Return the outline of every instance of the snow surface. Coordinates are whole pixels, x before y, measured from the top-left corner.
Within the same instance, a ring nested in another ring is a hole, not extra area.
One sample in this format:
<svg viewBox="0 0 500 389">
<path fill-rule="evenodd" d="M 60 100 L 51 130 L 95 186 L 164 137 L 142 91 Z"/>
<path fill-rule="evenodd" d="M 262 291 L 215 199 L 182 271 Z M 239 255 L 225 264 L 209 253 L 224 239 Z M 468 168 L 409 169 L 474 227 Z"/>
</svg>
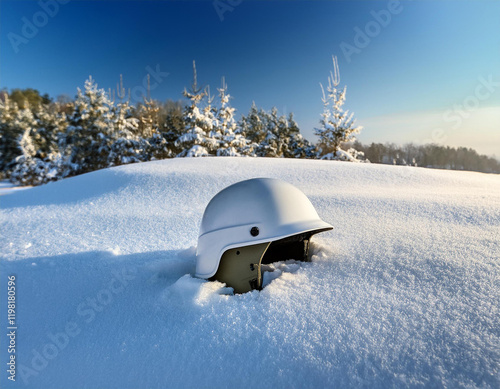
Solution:
<svg viewBox="0 0 500 389">
<path fill-rule="evenodd" d="M 306 160 L 234 158 L 170 159 L 112 168 L 1 196 L 1 324 L 6 328 L 7 275 L 17 275 L 17 382 L 9 382 L 4 368 L 0 380 L 1 388 L 211 388 L 440 387 L 500 387 L 500 176 L 409 167 Z M 267 265 L 263 290 L 235 296 L 223 284 L 194 278 L 196 238 L 203 211 L 209 200 L 220 190 L 233 183 L 253 177 L 274 177 L 290 182 L 306 193 L 322 218 L 336 229 L 314 236 L 312 263 L 289 261 Z M 0 352 L 2 367 L 7 361 L 7 337 L 2 335 Z"/>
<path fill-rule="evenodd" d="M 0 196 L 10 193 L 13 191 L 22 190 L 27 189 L 32 187 L 29 186 L 16 186 L 9 181 L 0 181 Z"/>
</svg>

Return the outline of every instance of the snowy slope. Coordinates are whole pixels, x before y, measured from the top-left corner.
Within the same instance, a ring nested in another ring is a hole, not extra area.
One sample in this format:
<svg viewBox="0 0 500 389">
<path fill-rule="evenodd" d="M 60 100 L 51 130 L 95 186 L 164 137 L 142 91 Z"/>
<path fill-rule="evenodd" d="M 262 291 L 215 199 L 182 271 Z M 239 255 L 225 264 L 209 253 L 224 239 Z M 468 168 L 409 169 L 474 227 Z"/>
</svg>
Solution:
<svg viewBox="0 0 500 389">
<path fill-rule="evenodd" d="M 419 387 L 500 387 L 500 176 L 402 167 L 322 161 L 234 158 L 172 159 L 113 168 L 1 196 L 1 322 L 6 332 L 7 275 L 17 276 L 17 381 L 12 384 L 3 369 L 0 382 L 2 388 L 228 388 Z M 274 272 L 266 273 L 264 291 L 231 296 L 222 284 L 193 279 L 198 228 L 205 205 L 218 191 L 235 182 L 252 177 L 276 177 L 292 183 L 307 194 L 322 218 L 337 228 L 315 236 L 313 263 L 276 263 Z M 7 365 L 7 338 L 3 335 L 0 352 L 2 367 Z"/>
</svg>

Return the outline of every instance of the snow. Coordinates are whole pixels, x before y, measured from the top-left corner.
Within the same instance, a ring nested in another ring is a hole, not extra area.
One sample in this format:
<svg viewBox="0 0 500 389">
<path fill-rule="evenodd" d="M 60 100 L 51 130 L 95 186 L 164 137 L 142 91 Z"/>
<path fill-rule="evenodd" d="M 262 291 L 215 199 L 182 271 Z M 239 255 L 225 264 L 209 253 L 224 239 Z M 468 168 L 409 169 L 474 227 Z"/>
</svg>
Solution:
<svg viewBox="0 0 500 389">
<path fill-rule="evenodd" d="M 500 175 L 329 161 L 284 159 L 210 157 L 166 160 L 115 167 L 0 196 L 2 323 L 6 324 L 6 276 L 13 274 L 17 277 L 17 382 L 7 382 L 7 372 L 1 374 L 1 388 L 164 388 L 246 388 L 359 387 L 382 388 L 398 386 L 473 387 L 500 387 L 500 285 Z M 253 177 L 275 177 L 294 184 L 310 198 L 322 219 L 334 225 L 334 230 L 316 235 L 312 243 L 312 263 L 289 261 L 266 265 L 263 290 L 234 296 L 224 284 L 194 278 L 195 249 L 202 213 L 209 200 L 220 190 L 233 183 Z M 0 361 L 4 367 L 8 356 L 3 336 Z"/>
<path fill-rule="evenodd" d="M 13 191 L 22 190 L 31 188 L 30 186 L 26 186 L 20 187 L 22 186 L 16 186 L 9 181 L 5 180 L 1 180 L 3 181 L 0 181 L 0 196 L 10 193 Z"/>
</svg>

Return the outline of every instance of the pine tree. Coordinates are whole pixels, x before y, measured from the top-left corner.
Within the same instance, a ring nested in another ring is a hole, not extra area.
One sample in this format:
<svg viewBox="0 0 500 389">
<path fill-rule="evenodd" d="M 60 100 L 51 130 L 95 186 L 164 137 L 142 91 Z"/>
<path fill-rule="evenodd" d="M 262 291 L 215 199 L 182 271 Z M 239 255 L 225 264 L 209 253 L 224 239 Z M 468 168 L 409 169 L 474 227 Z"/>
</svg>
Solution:
<svg viewBox="0 0 500 389">
<path fill-rule="evenodd" d="M 266 125 L 266 131 L 264 140 L 260 143 L 257 149 L 257 155 L 264 157 L 280 157 L 280 144 L 279 140 L 278 131 L 279 121 L 277 108 L 273 107 L 270 113 L 263 113 L 263 121 Z"/>
<path fill-rule="evenodd" d="M 277 125 L 277 117 L 273 119 L 272 115 L 262 109 L 258 109 L 254 101 L 251 107 L 248 116 L 243 116 L 240 122 L 241 134 L 247 138 L 250 143 L 249 147 L 253 152 L 249 155 L 261 157 L 275 157 L 277 148 L 276 143 L 275 129 Z"/>
<path fill-rule="evenodd" d="M 119 102 L 112 104 L 114 123 L 114 132 L 118 138 L 135 139 L 137 136 L 140 120 L 132 116 L 132 110 L 133 108 L 130 104 L 129 98 L 126 98 L 125 88 L 123 86 L 123 76 L 120 74 L 120 81 L 117 87 L 116 95 L 119 99 Z"/>
<path fill-rule="evenodd" d="M 223 77 L 222 82 L 222 87 L 218 89 L 220 100 L 220 106 L 217 112 L 217 131 L 220 142 L 217 152 L 217 156 L 240 156 L 249 153 L 248 140 L 238 131 L 237 124 L 234 118 L 235 109 L 230 106 L 229 101 L 231 97 L 227 92 L 227 86 Z"/>
<path fill-rule="evenodd" d="M 239 121 L 238 132 L 239 133 L 248 140 L 247 150 L 246 155 L 257 156 L 256 152 L 257 148 L 260 143 L 265 137 L 265 124 L 262 120 L 267 116 L 263 110 L 259 110 L 254 101 L 251 107 L 247 116 L 243 115 Z"/>
<path fill-rule="evenodd" d="M 209 155 L 216 155 L 220 145 L 222 141 L 223 134 L 220 127 L 220 124 L 217 117 L 218 113 L 217 107 L 213 105 L 213 101 L 215 96 L 211 96 L 210 92 L 210 88 L 211 87 L 207 86 L 206 91 L 207 94 L 206 99 L 206 104 L 202 111 L 202 115 L 200 118 L 201 127 L 205 130 L 206 135 L 204 140 L 202 142 L 202 146 L 207 150 Z"/>
<path fill-rule="evenodd" d="M 208 156 L 216 150 L 217 142 L 209 135 L 213 128 L 214 116 L 210 98 L 207 106 L 201 109 L 201 104 L 204 98 L 209 96 L 207 90 L 197 86 L 197 77 L 195 61 L 193 61 L 193 83 L 190 90 L 184 90 L 183 95 L 190 100 L 190 104 L 185 108 L 184 113 L 185 131 L 175 142 L 175 146 L 182 150 L 177 156 L 180 157 L 193 157 Z"/>
<path fill-rule="evenodd" d="M 132 116 L 133 107 L 130 105 L 129 98 L 126 98 L 125 88 L 123 86 L 123 78 L 120 74 L 120 81 L 117 85 L 116 94 L 120 101 L 112 105 L 113 109 L 113 129 L 114 137 L 113 142 L 110 147 L 110 152 L 108 156 L 108 166 L 114 166 L 124 164 L 139 162 L 147 160 L 146 155 L 146 148 L 149 146 L 146 141 L 139 136 L 140 126 L 144 121 L 142 115 L 139 119 Z"/>
<path fill-rule="evenodd" d="M 0 171 L 8 176 L 9 165 L 15 158 L 21 154 L 21 153 L 18 147 L 18 139 L 24 131 L 14 125 L 14 119 L 18 116 L 19 110 L 17 104 L 12 101 L 7 93 L 2 93 L 2 98 L 0 101 Z"/>
<path fill-rule="evenodd" d="M 37 185 L 45 183 L 57 175 L 52 171 L 47 154 L 43 159 L 45 152 L 41 150 L 40 143 L 46 143 L 41 138 L 39 130 L 40 130 L 39 124 L 30 108 L 27 102 L 25 108 L 19 111 L 13 121 L 13 125 L 22 133 L 18 138 L 17 143 L 20 155 L 15 158 L 11 165 L 12 169 L 10 172 L 10 181 L 18 185 Z M 52 150 L 47 150 L 52 156 Z M 40 111 L 40 107 L 37 107 L 37 111 Z"/>
<path fill-rule="evenodd" d="M 176 155 L 182 151 L 177 149 L 174 144 L 177 139 L 181 136 L 184 130 L 185 126 L 183 115 L 184 105 L 179 101 L 175 101 L 169 100 L 163 104 L 161 108 L 161 119 L 164 124 L 165 131 L 163 135 L 169 144 L 169 149 L 171 149 L 173 154 Z"/>
<path fill-rule="evenodd" d="M 0 106 L 0 123 L 2 138 L 9 141 L 2 144 L 2 154 L 6 155 L 8 160 L 4 165 L 4 173 L 12 182 L 22 185 L 38 185 L 57 178 L 61 161 L 61 156 L 58 143 L 60 135 L 67 125 L 65 115 L 58 112 L 57 105 L 50 102 L 49 97 L 32 104 L 25 100 L 22 110 L 17 109 L 17 104 L 11 104 L 6 93 Z"/>
<path fill-rule="evenodd" d="M 47 161 L 59 158 L 60 149 L 59 148 L 59 140 L 61 136 L 65 131 L 68 124 L 67 119 L 65 114 L 58 112 L 57 106 L 50 104 L 40 105 L 33 110 L 34 117 L 37 123 L 32 135 L 37 149 L 37 157 Z"/>
<path fill-rule="evenodd" d="M 294 119 L 293 113 L 290 113 L 286 121 L 283 120 L 284 116 L 281 119 L 280 123 L 286 123 L 286 127 L 280 127 L 280 136 L 282 140 L 282 156 L 288 158 L 314 158 L 316 154 L 315 146 L 313 145 L 301 135 L 298 125 Z"/>
<path fill-rule="evenodd" d="M 302 148 L 306 147 L 306 141 L 300 133 L 298 125 L 294 119 L 293 113 L 289 113 L 288 118 L 283 115 L 278 119 L 278 130 L 277 134 L 278 140 L 278 155 L 287 158 L 291 158 L 298 157 L 299 153 L 298 148 Z"/>
<path fill-rule="evenodd" d="M 362 127 L 354 125 L 355 121 L 352 114 L 342 108 L 345 102 L 346 96 L 346 87 L 339 89 L 340 77 L 337 59 L 333 56 L 334 73 L 330 73 L 328 80 L 328 86 L 325 90 L 321 84 L 323 95 L 322 99 L 324 106 L 324 110 L 320 121 L 321 127 L 315 129 L 315 133 L 319 138 L 318 143 L 319 147 L 318 156 L 325 159 L 355 160 L 354 155 L 354 150 L 351 149 L 346 152 L 340 148 L 345 143 L 355 141 L 355 134 L 360 132 Z"/>
<path fill-rule="evenodd" d="M 289 145 L 289 149 L 292 154 L 287 157 L 294 158 L 304 158 L 311 159 L 316 158 L 317 152 L 316 146 L 312 144 L 299 133 L 292 136 Z"/>
<path fill-rule="evenodd" d="M 107 167 L 111 146 L 115 139 L 113 109 L 113 104 L 103 89 L 98 89 L 96 83 L 90 76 L 85 85 L 83 93 L 78 87 L 78 92 L 73 113 L 70 116 L 66 135 L 64 139 L 65 146 L 69 148 L 69 171 L 65 172 L 65 175 L 72 175 L 84 173 Z"/>
<path fill-rule="evenodd" d="M 288 116 L 283 115 L 279 116 L 277 108 L 273 107 L 269 113 L 262 109 L 258 109 L 254 101 L 247 116 L 242 116 L 240 123 L 240 133 L 247 138 L 250 143 L 247 147 L 254 150 L 253 155 L 263 157 L 280 157 L 295 158 L 302 157 L 313 158 L 315 149 L 307 140 L 302 137 L 299 128 L 291 112 Z"/>
<path fill-rule="evenodd" d="M 44 183 L 48 173 L 47 169 L 48 167 L 45 162 L 35 156 L 37 151 L 31 136 L 32 128 L 27 128 L 19 139 L 19 148 L 23 154 L 15 158 L 13 168 L 9 178 L 11 182 L 17 185 L 38 185 Z"/>
<path fill-rule="evenodd" d="M 160 109 L 157 102 L 150 97 L 150 77 L 148 73 L 147 78 L 147 95 L 143 97 L 144 102 L 138 105 L 136 111 L 136 115 L 138 118 L 138 132 L 141 137 L 145 139 L 150 138 L 154 134 L 160 131 L 159 114 Z"/>
<path fill-rule="evenodd" d="M 258 145 L 256 152 L 257 156 L 268 157 L 286 157 L 288 158 L 295 157 L 294 147 L 297 147 L 304 142 L 297 124 L 294 119 L 292 113 L 287 117 L 284 115 L 278 116 L 278 110 L 274 106 L 269 114 L 261 110 L 258 114 L 260 120 L 256 123 L 262 123 L 264 130 L 257 139 L 262 139 Z"/>
</svg>

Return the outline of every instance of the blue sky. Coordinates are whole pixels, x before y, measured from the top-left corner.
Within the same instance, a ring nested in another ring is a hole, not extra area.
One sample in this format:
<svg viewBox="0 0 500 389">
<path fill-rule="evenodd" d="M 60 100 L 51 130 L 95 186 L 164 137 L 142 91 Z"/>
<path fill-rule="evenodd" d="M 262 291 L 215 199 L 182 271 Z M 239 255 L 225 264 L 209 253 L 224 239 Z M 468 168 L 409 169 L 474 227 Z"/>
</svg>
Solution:
<svg viewBox="0 0 500 389">
<path fill-rule="evenodd" d="M 362 142 L 433 142 L 454 146 L 470 146 L 485 154 L 500 156 L 500 1 L 415 1 L 411 2 L 371 1 L 198 1 L 55 1 L 2 0 L 0 4 L 0 88 L 35 88 L 54 97 L 60 94 L 74 95 L 91 74 L 102 88 L 115 87 L 121 73 L 127 88 L 134 88 L 138 96 L 149 68 L 161 72 L 151 95 L 158 100 L 181 99 L 181 91 L 192 81 L 192 61 L 196 59 L 199 83 L 211 86 L 213 93 L 224 75 L 239 114 L 245 114 L 254 100 L 259 107 L 268 109 L 275 105 L 281 113 L 293 112 L 305 136 L 313 140 L 312 129 L 317 125 L 322 108 L 320 82 L 325 83 L 332 67 L 331 54 L 338 55 L 342 85 L 347 85 L 347 107 L 354 112 L 359 124 L 365 127 L 359 137 Z M 25 21 L 35 23 L 36 31 L 29 31 Z"/>
</svg>

